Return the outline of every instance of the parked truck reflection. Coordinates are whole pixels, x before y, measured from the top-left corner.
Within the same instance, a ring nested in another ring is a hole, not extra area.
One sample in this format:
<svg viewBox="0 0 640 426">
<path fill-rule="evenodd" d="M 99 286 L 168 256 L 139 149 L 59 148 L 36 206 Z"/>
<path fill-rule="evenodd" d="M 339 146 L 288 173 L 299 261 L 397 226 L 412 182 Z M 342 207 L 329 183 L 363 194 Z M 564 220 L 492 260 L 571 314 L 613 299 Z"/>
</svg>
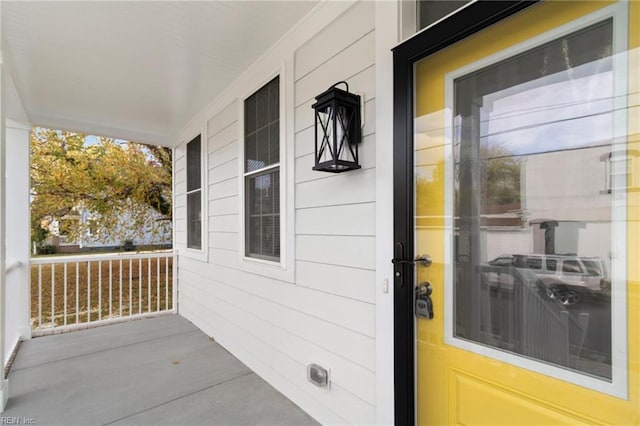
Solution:
<svg viewBox="0 0 640 426">
<path fill-rule="evenodd" d="M 547 297 L 558 301 L 566 306 L 574 305 L 579 302 L 610 295 L 610 282 L 604 261 L 598 257 L 582 257 L 570 255 L 512 254 L 514 255 L 502 255 L 488 262 L 491 266 L 510 266 L 530 270 L 536 274 L 538 282 L 542 287 Z M 506 281 L 504 277 L 494 274 L 491 285 L 509 286 L 508 282 L 497 282 L 496 280 Z"/>
</svg>

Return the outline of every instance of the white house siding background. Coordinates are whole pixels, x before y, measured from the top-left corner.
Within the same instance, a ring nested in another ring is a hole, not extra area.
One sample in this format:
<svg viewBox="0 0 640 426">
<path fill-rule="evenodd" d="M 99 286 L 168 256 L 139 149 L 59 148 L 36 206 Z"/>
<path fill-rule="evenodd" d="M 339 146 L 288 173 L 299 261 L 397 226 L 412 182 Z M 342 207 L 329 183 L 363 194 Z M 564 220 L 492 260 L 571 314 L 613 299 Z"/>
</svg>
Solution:
<svg viewBox="0 0 640 426">
<path fill-rule="evenodd" d="M 376 149 L 376 59 L 376 3 L 323 3 L 234 83 L 187 127 L 175 152 L 175 244 L 179 254 L 179 312 L 220 343 L 317 420 L 326 424 L 375 424 L 381 417 L 376 401 L 386 392 L 392 392 L 393 381 L 388 383 L 389 390 L 376 393 L 376 272 L 376 225 Z M 286 182 L 281 195 L 285 197 L 286 232 L 282 234 L 284 268 L 242 260 L 242 130 L 242 101 L 280 72 L 281 112 L 281 143 L 286 143 L 280 166 L 281 179 Z M 314 143 L 314 97 L 342 79 L 347 81 L 351 90 L 364 96 L 364 127 L 360 153 L 362 169 L 340 174 L 312 171 Z M 186 143 L 201 132 L 206 156 L 205 208 L 206 220 L 205 253 L 193 253 L 186 248 Z M 316 362 L 331 371 L 331 389 L 318 388 L 306 380 L 306 365 Z M 392 43 L 381 51 L 390 65 Z M 391 187 L 391 155 L 387 183 Z M 385 294 L 387 304 L 392 305 L 392 294 Z M 395 18 L 394 23 L 389 39 L 395 38 Z M 394 364 L 387 360 L 389 377 Z M 385 319 L 392 331 L 392 316 Z M 392 340 L 385 343 L 392 352 Z M 391 78 L 386 83 L 391 94 Z M 397 6 L 391 2 L 392 15 Z"/>
<path fill-rule="evenodd" d="M 556 253 L 577 253 L 583 256 L 597 256 L 605 262 L 607 270 L 611 271 L 611 244 L 610 239 L 611 217 L 611 196 L 607 191 L 607 171 L 604 159 L 612 150 L 609 146 L 581 149 L 581 156 L 572 151 L 562 151 L 533 155 L 522 159 L 522 176 L 521 199 L 527 221 L 523 227 L 494 227 L 483 230 L 485 252 L 481 261 L 486 262 L 502 255 L 533 253 L 543 253 L 544 247 L 535 249 L 535 238 L 534 223 L 544 220 L 576 222 L 577 233 L 563 236 L 557 231 L 555 241 Z M 569 198 L 571 202 L 559 203 L 558 200 Z M 562 175 L 568 170 L 572 171 L 568 178 Z"/>
</svg>

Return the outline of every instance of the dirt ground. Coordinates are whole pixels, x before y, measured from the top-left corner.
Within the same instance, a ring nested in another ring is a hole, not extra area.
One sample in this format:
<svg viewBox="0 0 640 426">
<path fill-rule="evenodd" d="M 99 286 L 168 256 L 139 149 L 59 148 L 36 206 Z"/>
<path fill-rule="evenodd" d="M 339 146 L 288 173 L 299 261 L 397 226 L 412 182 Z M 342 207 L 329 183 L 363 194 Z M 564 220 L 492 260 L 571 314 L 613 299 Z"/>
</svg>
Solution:
<svg viewBox="0 0 640 426">
<path fill-rule="evenodd" d="M 53 321 L 56 326 L 94 321 L 172 309 L 173 257 L 145 259 L 120 259 L 97 261 L 80 260 L 76 262 L 66 263 L 66 273 L 64 264 L 31 265 L 31 318 L 33 328 L 50 328 Z M 38 304 L 39 295 L 42 300 L 41 309 Z M 66 275 L 66 301 L 65 298 L 65 273 Z"/>
</svg>

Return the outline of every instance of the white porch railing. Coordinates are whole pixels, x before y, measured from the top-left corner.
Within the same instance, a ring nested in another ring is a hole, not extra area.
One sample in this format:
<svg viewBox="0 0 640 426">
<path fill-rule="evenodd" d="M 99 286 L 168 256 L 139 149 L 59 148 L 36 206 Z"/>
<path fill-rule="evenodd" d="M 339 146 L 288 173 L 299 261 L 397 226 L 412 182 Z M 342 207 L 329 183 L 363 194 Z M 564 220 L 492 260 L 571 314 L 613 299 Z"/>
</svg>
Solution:
<svg viewBox="0 0 640 426">
<path fill-rule="evenodd" d="M 31 259 L 31 325 L 34 335 L 48 334 L 59 330 L 76 328 L 92 324 L 114 322 L 133 317 L 147 316 L 174 310 L 175 275 L 173 270 L 174 252 L 155 252 L 157 253 L 128 254 L 86 255 L 43 258 Z"/>
</svg>

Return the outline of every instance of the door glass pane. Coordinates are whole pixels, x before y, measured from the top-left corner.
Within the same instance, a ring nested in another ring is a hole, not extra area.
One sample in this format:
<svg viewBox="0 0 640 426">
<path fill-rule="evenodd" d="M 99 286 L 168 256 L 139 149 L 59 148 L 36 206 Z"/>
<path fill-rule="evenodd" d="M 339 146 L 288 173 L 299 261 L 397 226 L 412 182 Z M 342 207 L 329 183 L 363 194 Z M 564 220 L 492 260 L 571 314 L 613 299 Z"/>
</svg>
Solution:
<svg viewBox="0 0 640 426">
<path fill-rule="evenodd" d="M 613 24 L 607 20 L 453 80 L 452 257 L 454 301 L 453 336 L 608 380 L 612 377 L 612 346 L 610 278 L 612 255 L 612 213 L 617 193 L 606 185 L 607 160 L 615 149 L 614 130 L 615 119 L 614 78 L 612 54 Z M 626 162 L 615 166 L 615 173 L 626 177 Z"/>
</svg>

